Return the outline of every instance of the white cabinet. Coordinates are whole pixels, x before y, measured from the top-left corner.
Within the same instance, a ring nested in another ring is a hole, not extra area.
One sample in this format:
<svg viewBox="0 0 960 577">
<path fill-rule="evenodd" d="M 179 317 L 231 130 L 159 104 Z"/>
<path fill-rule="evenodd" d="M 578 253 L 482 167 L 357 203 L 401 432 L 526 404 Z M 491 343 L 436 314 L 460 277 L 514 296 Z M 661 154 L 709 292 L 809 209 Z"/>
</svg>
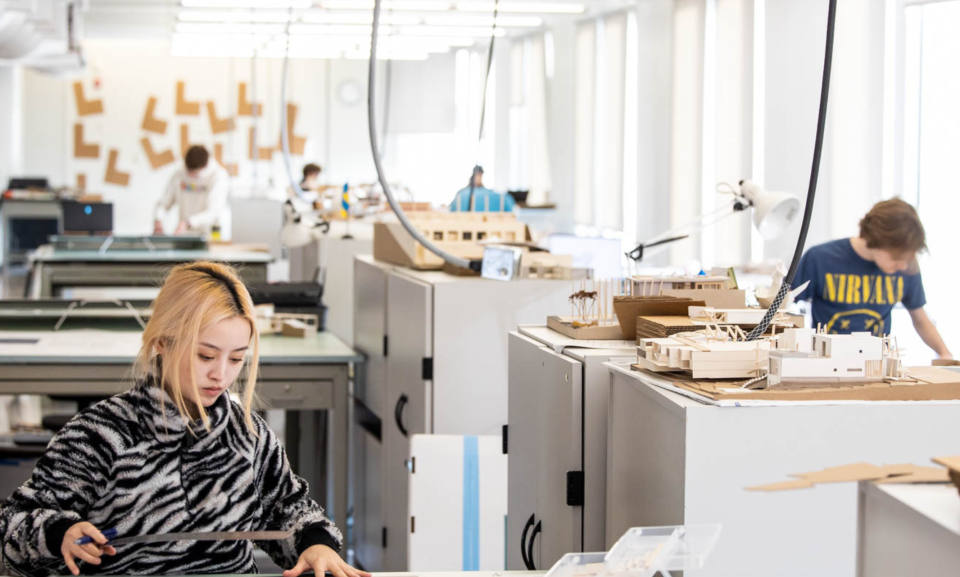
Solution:
<svg viewBox="0 0 960 577">
<path fill-rule="evenodd" d="M 365 256 L 354 259 L 356 349 L 368 357 L 365 382 L 357 385 L 356 406 L 358 415 L 354 439 L 354 523 L 356 559 L 366 568 L 381 571 L 403 571 L 408 569 L 410 517 L 408 509 L 410 436 L 416 434 L 499 435 L 507 421 L 507 334 L 520 323 L 543 323 L 547 316 L 569 309 L 570 281 L 527 280 L 501 282 L 472 277 L 459 277 L 432 271 L 415 271 L 380 262 Z M 362 424 L 360 414 L 367 416 Z"/>
<path fill-rule="evenodd" d="M 564 348 L 558 353 L 554 344 L 568 339 L 544 327 L 523 327 L 510 335 L 509 358 L 509 384 L 507 565 L 510 570 L 534 569 L 546 570 L 568 552 L 604 550 L 605 520 L 607 399 L 609 387 L 608 369 L 602 365 L 612 359 L 628 358 L 634 352 L 630 348 L 604 349 Z"/>
</svg>

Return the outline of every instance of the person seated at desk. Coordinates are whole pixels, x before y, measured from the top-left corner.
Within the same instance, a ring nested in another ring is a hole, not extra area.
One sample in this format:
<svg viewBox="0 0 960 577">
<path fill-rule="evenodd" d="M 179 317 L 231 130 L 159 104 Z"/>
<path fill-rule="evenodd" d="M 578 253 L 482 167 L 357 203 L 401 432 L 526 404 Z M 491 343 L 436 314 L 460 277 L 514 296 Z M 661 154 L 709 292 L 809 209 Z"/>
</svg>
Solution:
<svg viewBox="0 0 960 577">
<path fill-rule="evenodd" d="M 155 212 L 154 233 L 160 235 L 164 234 L 162 220 L 165 214 L 175 205 L 179 208 L 179 222 L 174 234 L 194 233 L 209 234 L 227 207 L 229 173 L 214 160 L 210 159 L 208 151 L 202 146 L 196 145 L 189 148 L 184 158 L 184 166 L 173 174 L 164 193 L 156 206 Z"/>
<path fill-rule="evenodd" d="M 342 547 L 342 534 L 309 495 L 307 483 L 293 472 L 280 440 L 254 409 L 259 359 L 259 340 L 253 301 L 233 269 L 217 263 L 200 261 L 173 267 L 154 302 L 153 314 L 142 335 L 142 346 L 134 367 L 134 387 L 80 412 L 54 437 L 29 480 L 0 509 L 1 563 L 18 575 L 74 575 L 83 574 L 132 575 L 235 574 L 258 573 L 253 551 L 256 545 L 286 569 L 283 577 L 296 577 L 309 569 L 322 576 L 326 570 L 338 577 L 370 577 L 346 564 L 337 553 Z M 122 538 L 163 533 L 296 530 L 285 540 L 174 541 L 110 546 L 104 532 Z M 230 388 L 243 396 L 242 401 L 230 399 Z M 87 536 L 93 542 L 76 544 Z M 244 373 L 243 385 L 234 382 Z"/>
<path fill-rule="evenodd" d="M 498 193 L 485 187 L 482 180 L 484 171 L 480 165 L 474 167 L 471 179 L 472 187 L 469 185 L 458 192 L 450 206 L 450 210 L 456 212 L 476 211 L 483 212 L 505 212 L 512 211 L 515 206 L 515 201 L 512 196 Z M 473 197 L 471 202 L 471 187 Z"/>
<path fill-rule="evenodd" d="M 891 327 L 891 311 L 900 301 L 908 309 L 914 326 L 923 341 L 942 358 L 951 359 L 952 355 L 935 326 L 925 312 L 926 297 L 916 255 L 926 249 L 925 231 L 916 210 L 902 199 L 891 199 L 876 204 L 859 223 L 859 237 L 836 240 L 810 248 L 801 259 L 792 285 L 799 287 L 806 282 L 810 283 L 796 300 L 812 300 L 813 324 L 824 328 L 829 334 L 848 334 L 852 332 L 868 332 L 876 336 L 889 335 Z"/>
</svg>

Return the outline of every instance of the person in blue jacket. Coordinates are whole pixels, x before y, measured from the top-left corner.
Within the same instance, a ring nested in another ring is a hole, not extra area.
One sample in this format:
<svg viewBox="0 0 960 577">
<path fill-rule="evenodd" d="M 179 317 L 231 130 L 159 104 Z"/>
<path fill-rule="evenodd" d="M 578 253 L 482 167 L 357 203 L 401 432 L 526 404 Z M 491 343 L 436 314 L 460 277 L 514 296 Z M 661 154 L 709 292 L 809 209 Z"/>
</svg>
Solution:
<svg viewBox="0 0 960 577">
<path fill-rule="evenodd" d="M 501 194 L 487 188 L 483 185 L 483 168 L 477 164 L 472 171 L 471 184 L 457 192 L 456 196 L 450 206 L 450 210 L 456 212 L 476 211 L 481 212 L 503 212 L 512 211 L 515 206 L 515 199 L 508 194 Z M 471 187 L 473 199 L 471 203 Z"/>
</svg>

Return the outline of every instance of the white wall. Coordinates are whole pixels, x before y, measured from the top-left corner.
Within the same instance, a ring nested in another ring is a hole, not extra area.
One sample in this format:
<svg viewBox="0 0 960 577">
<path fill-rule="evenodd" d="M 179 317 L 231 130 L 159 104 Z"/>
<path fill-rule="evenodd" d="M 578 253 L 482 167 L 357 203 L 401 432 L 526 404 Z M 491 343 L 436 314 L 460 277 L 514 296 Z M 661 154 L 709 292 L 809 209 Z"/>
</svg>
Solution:
<svg viewBox="0 0 960 577">
<path fill-rule="evenodd" d="M 151 209 L 172 173 L 180 163 L 180 123 L 188 125 L 190 142 L 212 148 L 216 142 L 224 145 L 225 162 L 239 162 L 239 176 L 232 180 L 233 195 L 247 196 L 256 188 L 258 194 L 284 195 L 289 182 L 279 152 L 269 161 L 247 161 L 249 128 L 255 123 L 252 117 L 236 117 L 238 83 L 253 85 L 250 59 L 171 58 L 166 40 L 108 40 L 86 41 L 84 50 L 90 65 L 82 77 L 87 98 L 103 98 L 104 114 L 78 118 L 70 79 L 59 79 L 27 71 L 22 86 L 24 134 L 21 141 L 24 171 L 49 177 L 55 186 L 74 184 L 78 173 L 86 174 L 88 192 L 99 193 L 115 205 L 115 231 L 120 234 L 143 233 L 151 228 Z M 367 61 L 358 60 L 293 60 L 291 64 L 287 98 L 299 107 L 294 133 L 307 139 L 304 156 L 291 159 L 294 176 L 299 179 L 301 167 L 309 161 L 323 165 L 322 181 L 334 184 L 374 182 L 376 177 L 368 139 L 366 107 Z M 453 53 L 423 63 L 407 62 L 394 68 L 392 83 L 400 98 L 390 112 L 400 129 L 409 130 L 412 120 L 401 117 L 404 103 L 413 91 L 421 94 L 423 116 L 429 112 L 434 129 L 453 131 Z M 442 162 L 451 149 L 449 139 L 410 135 L 417 144 L 402 151 L 408 134 L 390 133 L 385 168 L 391 181 L 407 182 L 423 198 L 448 200 L 463 184 L 468 167 L 439 176 L 418 166 L 407 170 L 411 156 Z M 258 60 L 256 67 L 256 99 L 265 105 L 257 123 L 259 146 L 279 145 L 281 60 Z M 99 159 L 73 159 L 73 123 L 82 122 L 87 142 L 101 144 Z M 158 97 L 156 116 L 169 123 L 165 135 L 144 132 L 140 127 L 149 96 Z M 187 99 L 202 102 L 200 116 L 178 116 L 174 114 L 176 81 L 185 80 Z M 132 174 L 127 188 L 103 182 L 110 148 L 120 150 L 118 169 Z M 176 162 L 153 171 L 139 141 L 147 135 L 156 151 L 174 149 Z M 235 116 L 237 128 L 231 132 L 213 135 L 204 103 L 214 101 L 218 117 Z M 337 92 L 345 82 L 357 82 L 362 96 L 353 106 L 341 101 Z M 382 94 L 384 77 L 381 63 L 378 94 Z M 21 118 L 15 113 L 3 118 Z"/>
</svg>

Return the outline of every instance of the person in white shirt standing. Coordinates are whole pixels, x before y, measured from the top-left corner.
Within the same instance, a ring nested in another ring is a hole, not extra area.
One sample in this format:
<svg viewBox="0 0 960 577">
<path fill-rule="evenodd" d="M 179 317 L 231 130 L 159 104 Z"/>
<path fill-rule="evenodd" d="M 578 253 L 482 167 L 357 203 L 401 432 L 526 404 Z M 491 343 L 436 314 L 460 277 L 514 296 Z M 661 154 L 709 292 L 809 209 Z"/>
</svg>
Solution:
<svg viewBox="0 0 960 577">
<path fill-rule="evenodd" d="M 210 159 L 208 151 L 202 146 L 195 145 L 189 148 L 184 158 L 184 166 L 173 174 L 165 191 L 155 209 L 154 234 L 164 234 L 162 220 L 167 211 L 177 205 L 179 209 L 179 219 L 175 234 L 193 233 L 208 234 L 218 222 L 227 205 L 229 176 L 226 170 L 215 161 Z"/>
</svg>

